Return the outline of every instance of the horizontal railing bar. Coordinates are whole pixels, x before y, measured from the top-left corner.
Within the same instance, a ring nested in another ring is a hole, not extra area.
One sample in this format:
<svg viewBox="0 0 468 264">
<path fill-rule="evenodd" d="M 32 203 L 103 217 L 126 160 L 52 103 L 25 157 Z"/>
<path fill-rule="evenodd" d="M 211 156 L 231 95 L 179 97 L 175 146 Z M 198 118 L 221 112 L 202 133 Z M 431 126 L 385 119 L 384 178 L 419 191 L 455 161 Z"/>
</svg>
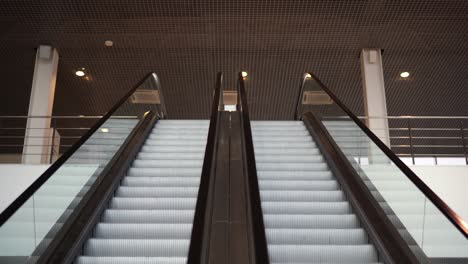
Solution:
<svg viewBox="0 0 468 264">
<path fill-rule="evenodd" d="M 431 131 L 461 131 L 461 128 L 424 128 L 412 127 L 411 130 Z M 389 128 L 389 130 L 396 130 L 394 131 L 400 130 L 400 131 L 404 130 L 405 131 L 410 129 L 408 128 Z M 467 131 L 468 131 L 468 128 L 465 128 L 462 130 Z M 376 130 L 378 131 L 378 129 L 373 129 Z"/>
<path fill-rule="evenodd" d="M 468 117 L 466 116 L 369 116 L 371 117 L 365 116 L 356 116 L 360 119 L 468 119 Z M 324 119 L 331 118 L 350 119 L 350 117 L 346 116 L 323 116 Z"/>
<path fill-rule="evenodd" d="M 59 130 L 88 130 L 91 129 L 86 127 L 74 128 L 63 128 L 65 127 L 57 128 L 52 128 L 54 127 L 48 128 L 28 128 L 24 127 L 20 128 L 19 127 L 5 128 L 1 127 L 0 129 L 9 130 L 27 130 L 25 129 L 31 130 L 35 130 L 33 129 L 40 130 L 56 129 Z"/>
<path fill-rule="evenodd" d="M 413 157 L 411 156 L 419 157 L 417 156 L 426 157 L 431 157 L 435 158 L 446 157 L 461 158 L 465 158 L 465 156 L 460 154 L 435 154 L 437 155 L 429 154 L 415 154 L 407 153 L 409 154 L 403 153 L 397 153 L 397 156 L 406 157 Z"/>
<path fill-rule="evenodd" d="M 31 145 L 15 144 L 0 144 L 0 147 L 24 147 L 22 146 L 29 147 L 36 147 L 49 146 L 64 147 L 68 147 L 73 145 L 54 145 L 50 144 L 46 145 L 47 144 L 41 145 Z M 107 146 L 111 146 L 113 144 L 104 144 Z"/>
<path fill-rule="evenodd" d="M 405 147 L 409 148 L 413 147 L 426 148 L 462 148 L 465 146 L 461 145 L 391 145 L 391 147 Z"/>
<path fill-rule="evenodd" d="M 103 117 L 104 116 L 0 116 L 0 118 L 17 119 L 39 118 L 47 118 L 56 119 L 54 118 L 61 119 L 99 119 Z M 137 116 L 113 116 L 108 119 L 122 119 L 133 118 L 137 119 L 139 117 Z"/>
<path fill-rule="evenodd" d="M 412 139 L 455 139 L 460 140 L 462 139 L 461 135 L 460 137 L 433 137 L 415 136 L 410 137 L 408 136 L 391 136 L 388 138 L 393 139 Z"/>
</svg>

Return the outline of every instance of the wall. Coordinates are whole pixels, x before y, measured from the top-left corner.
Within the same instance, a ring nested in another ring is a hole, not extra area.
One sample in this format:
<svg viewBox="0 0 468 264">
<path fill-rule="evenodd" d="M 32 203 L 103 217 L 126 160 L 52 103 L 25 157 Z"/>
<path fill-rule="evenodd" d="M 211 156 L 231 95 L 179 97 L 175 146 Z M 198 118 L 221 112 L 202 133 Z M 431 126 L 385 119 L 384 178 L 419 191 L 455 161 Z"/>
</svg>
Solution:
<svg viewBox="0 0 468 264">
<path fill-rule="evenodd" d="M 0 213 L 9 205 L 38 177 L 50 166 L 48 165 L 33 165 L 11 164 L 0 164 Z"/>
<path fill-rule="evenodd" d="M 466 187 L 468 186 L 468 166 L 443 166 L 440 165 L 436 166 L 410 166 L 411 169 L 438 195 L 454 210 L 468 223 L 468 208 Z"/>
</svg>

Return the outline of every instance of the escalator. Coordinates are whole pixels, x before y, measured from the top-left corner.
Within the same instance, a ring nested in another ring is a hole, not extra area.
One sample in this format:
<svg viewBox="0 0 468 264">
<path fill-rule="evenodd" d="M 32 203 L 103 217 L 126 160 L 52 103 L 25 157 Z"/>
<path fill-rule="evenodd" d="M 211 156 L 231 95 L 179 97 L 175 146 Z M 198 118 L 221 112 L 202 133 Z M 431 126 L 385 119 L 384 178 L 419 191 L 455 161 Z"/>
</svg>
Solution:
<svg viewBox="0 0 468 264">
<path fill-rule="evenodd" d="M 0 215 L 0 263 L 116 263 L 169 263 L 201 263 L 205 249 L 200 247 L 206 245 L 205 218 L 208 200 L 207 191 L 211 178 L 218 126 L 218 108 L 222 75 L 218 73 L 210 120 L 168 120 L 162 92 L 157 75 L 150 73 L 123 97 L 74 145 L 53 164 Z"/>
<path fill-rule="evenodd" d="M 150 264 L 247 263 L 251 264 L 360 263 L 468 263 L 468 225 L 420 180 L 322 84 L 311 74 L 302 82 L 298 102 L 304 102 L 301 97 L 308 86 L 325 104 L 305 105 L 298 103 L 294 121 L 250 121 L 244 79 L 239 73 L 236 112 L 223 111 L 222 74 L 218 73 L 209 120 L 169 120 L 156 74 L 150 74 L 132 89 L 82 138 L 53 164 L 0 215 L 0 263 Z M 158 99 L 152 104 L 140 99 L 149 94 Z"/>
<path fill-rule="evenodd" d="M 248 184 L 251 242 L 254 254 L 252 263 L 446 263 L 468 263 L 468 224 L 426 185 L 322 83 L 312 74 L 308 73 L 302 78 L 294 116 L 295 121 L 250 121 L 245 79 L 239 73 L 237 90 L 243 140 L 242 144 Z"/>
<path fill-rule="evenodd" d="M 82 256 L 78 257 L 76 263 L 80 264 L 121 263 L 186 263 L 198 190 L 207 138 L 209 120 L 160 120 L 153 129 L 110 202 L 109 207 L 105 210 L 90 239 L 85 243 Z"/>
<path fill-rule="evenodd" d="M 379 263 L 376 249 L 369 241 L 367 233 L 361 226 L 359 221 L 341 188 L 302 121 L 251 121 L 256 163 L 266 236 L 271 263 Z"/>
</svg>

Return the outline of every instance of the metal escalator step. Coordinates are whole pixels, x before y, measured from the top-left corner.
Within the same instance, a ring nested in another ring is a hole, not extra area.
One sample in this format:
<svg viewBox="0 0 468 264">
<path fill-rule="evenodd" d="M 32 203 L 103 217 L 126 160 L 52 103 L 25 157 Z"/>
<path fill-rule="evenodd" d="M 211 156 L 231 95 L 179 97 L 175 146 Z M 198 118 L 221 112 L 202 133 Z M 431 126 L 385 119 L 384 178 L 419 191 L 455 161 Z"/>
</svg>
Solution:
<svg viewBox="0 0 468 264">
<path fill-rule="evenodd" d="M 259 182 L 260 190 L 307 190 L 311 191 L 316 190 L 338 190 L 339 186 L 337 182 L 333 180 L 327 181 L 325 180 L 321 181 L 305 180 L 299 181 L 295 180 L 287 181 L 265 180 L 260 180 Z"/>
<path fill-rule="evenodd" d="M 203 160 L 143 160 L 135 159 L 132 165 L 133 168 L 172 168 L 170 169 L 179 168 L 195 168 L 197 169 L 201 167 L 203 163 Z"/>
<path fill-rule="evenodd" d="M 289 215 L 268 214 L 264 214 L 264 220 L 266 228 L 290 228 L 307 229 L 305 228 L 314 229 L 319 229 L 321 228 L 328 229 L 353 228 L 357 228 L 360 224 L 357 218 L 354 214 L 338 215 L 295 215 L 292 217 Z"/>
<path fill-rule="evenodd" d="M 207 130 L 193 129 L 167 128 L 160 127 L 151 131 L 150 136 L 152 135 L 156 137 L 159 135 L 178 135 L 183 136 L 187 135 L 206 136 L 207 134 Z"/>
<path fill-rule="evenodd" d="M 302 122 L 264 121 L 254 121 L 252 125 L 256 162 L 264 224 L 265 224 L 270 263 L 298 264 L 313 263 L 376 263 L 378 259 L 377 252 L 373 246 L 369 244 L 367 234 L 360 226 L 358 218 L 353 214 L 352 209 L 338 183 L 328 167 L 315 143 Z M 347 140 L 339 143 L 347 147 L 360 148 L 361 144 Z M 290 135 L 291 130 L 294 134 Z"/>
<path fill-rule="evenodd" d="M 344 201 L 345 199 L 344 193 L 341 191 L 289 191 L 273 190 L 275 191 L 261 191 L 260 193 L 262 201 L 267 202 L 279 201 L 288 202 L 333 202 Z"/>
<path fill-rule="evenodd" d="M 260 137 L 274 137 L 278 136 L 279 137 L 284 136 L 285 132 L 284 131 L 266 130 L 256 130 L 253 136 L 257 138 Z M 306 130 L 304 130 L 300 129 L 302 130 L 288 131 L 287 134 L 289 136 L 310 136 L 310 133 Z"/>
<path fill-rule="evenodd" d="M 94 230 L 93 237 L 86 242 L 83 249 L 83 255 L 76 259 L 75 263 L 119 264 L 128 263 L 144 264 L 163 263 L 171 264 L 186 263 L 199 187 L 208 130 L 209 120 L 188 120 L 178 121 L 160 120 L 150 133 L 136 159 L 121 182 L 121 186 L 116 191 L 108 206 Z M 88 152 L 98 148 L 87 148 Z M 114 142 L 118 139 L 111 139 L 108 143 Z M 85 160 L 91 158 L 84 155 Z"/>
<path fill-rule="evenodd" d="M 91 256 L 123 256 L 129 257 L 133 256 L 137 257 L 141 256 L 152 257 L 186 257 L 190 240 L 162 239 L 99 239 L 91 238 L 84 244 L 84 254 Z"/>
<path fill-rule="evenodd" d="M 148 138 L 152 140 L 171 141 L 180 141 L 178 140 L 185 141 L 192 141 L 192 140 L 196 142 L 202 141 L 206 142 L 207 138 L 207 135 L 176 135 L 166 134 L 168 135 L 162 134 L 153 134 L 148 136 Z"/>
<path fill-rule="evenodd" d="M 185 257 L 97 257 L 81 256 L 77 258 L 75 263 L 78 264 L 185 264 L 187 260 Z"/>
<path fill-rule="evenodd" d="M 295 263 L 299 262 L 310 263 L 371 263 L 378 262 L 377 252 L 372 245 L 270 245 L 268 248 L 271 262 L 291 262 Z"/>
<path fill-rule="evenodd" d="M 94 235 L 96 238 L 107 239 L 186 239 L 186 240 L 190 239 L 192 228 L 191 224 L 122 224 L 100 223 L 96 226 Z"/>
<path fill-rule="evenodd" d="M 272 148 L 300 148 L 304 149 L 311 148 L 316 148 L 316 147 L 315 143 L 310 142 L 306 143 L 298 142 L 254 142 L 254 147 L 257 148 L 265 147 Z"/>
<path fill-rule="evenodd" d="M 127 176 L 146 177 L 200 177 L 201 173 L 201 168 L 139 168 L 133 167 L 128 170 Z"/>
<path fill-rule="evenodd" d="M 293 180 L 311 180 L 315 181 L 328 180 L 334 180 L 334 178 L 330 171 L 258 171 L 257 173 L 259 180 L 288 180 L 286 181 Z"/>
<path fill-rule="evenodd" d="M 133 198 L 119 197 L 115 197 L 111 200 L 109 208 L 113 209 L 122 210 L 175 210 L 190 210 L 195 208 L 196 198 Z"/>
<path fill-rule="evenodd" d="M 200 147 L 204 147 L 206 144 L 206 140 L 174 140 L 154 139 L 149 139 L 145 141 L 144 146 L 180 146 L 187 147 L 191 146 Z"/>
<path fill-rule="evenodd" d="M 169 152 L 173 153 L 176 152 L 187 153 L 191 152 L 200 153 L 200 152 L 204 153 L 205 147 L 206 146 L 161 146 L 147 145 L 143 145 L 142 150 L 142 152 L 159 153 Z"/>
<path fill-rule="evenodd" d="M 257 170 L 260 171 L 325 171 L 329 170 L 327 164 L 323 162 L 319 163 L 280 163 L 276 162 L 274 163 L 269 163 L 258 162 L 256 163 L 257 167 Z"/>
<path fill-rule="evenodd" d="M 266 155 L 262 154 L 264 155 L 257 155 L 255 156 L 256 162 L 263 163 L 275 162 L 282 163 L 317 163 L 322 162 L 324 161 L 322 156 L 320 155 Z"/>
<path fill-rule="evenodd" d="M 302 126 L 288 127 L 287 126 L 281 127 L 260 126 L 252 126 L 252 131 L 254 135 L 258 132 L 267 131 L 280 131 L 284 133 L 288 133 L 291 131 L 306 131 L 306 128 Z"/>
<path fill-rule="evenodd" d="M 106 209 L 102 217 L 102 222 L 111 223 L 193 223 L 194 209 L 188 210 L 118 210 Z"/>
<path fill-rule="evenodd" d="M 362 229 L 357 229 L 266 229 L 266 234 L 267 240 L 270 245 L 342 245 L 351 244 L 355 245 L 362 244 L 368 244 L 368 238 L 366 232 Z"/>
<path fill-rule="evenodd" d="M 117 189 L 116 193 L 116 197 L 152 197 L 150 198 L 165 197 L 180 198 L 185 197 L 196 198 L 198 194 L 198 188 L 194 187 L 134 187 L 122 186 Z"/>
<path fill-rule="evenodd" d="M 200 177 L 127 177 L 122 180 L 122 186 L 143 187 L 198 187 L 200 182 Z"/>
<path fill-rule="evenodd" d="M 294 217 L 293 215 L 313 214 L 322 215 L 345 214 L 349 214 L 353 212 L 348 202 L 262 202 L 262 209 L 265 214 L 286 214 Z"/>
<path fill-rule="evenodd" d="M 142 160 L 160 160 L 158 161 L 167 160 L 171 160 L 175 159 L 184 160 L 203 160 L 204 156 L 204 153 L 200 152 L 201 153 L 177 153 L 179 152 L 171 153 L 146 153 L 142 152 L 137 155 L 137 159 Z"/>
<path fill-rule="evenodd" d="M 264 147 L 256 146 L 254 150 L 256 156 L 257 155 L 309 155 L 319 155 L 320 153 L 319 149 L 315 147 L 301 148 L 276 148 Z"/>
<path fill-rule="evenodd" d="M 296 137 L 292 136 L 265 136 L 259 137 L 257 136 L 252 138 L 254 143 L 259 142 L 257 143 L 264 142 L 272 143 L 279 142 L 295 142 L 310 143 L 311 141 L 311 137 L 309 136 Z"/>
</svg>

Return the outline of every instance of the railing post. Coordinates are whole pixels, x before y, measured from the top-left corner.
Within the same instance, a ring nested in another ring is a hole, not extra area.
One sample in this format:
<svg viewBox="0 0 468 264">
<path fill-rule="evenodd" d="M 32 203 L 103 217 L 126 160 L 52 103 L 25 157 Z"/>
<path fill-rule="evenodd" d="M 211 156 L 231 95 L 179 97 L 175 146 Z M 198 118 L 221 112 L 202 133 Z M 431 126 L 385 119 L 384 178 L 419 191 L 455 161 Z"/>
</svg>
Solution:
<svg viewBox="0 0 468 264">
<path fill-rule="evenodd" d="M 464 156 L 466 165 L 468 165 L 468 157 L 466 147 L 464 132 L 464 124 L 462 119 L 460 122 L 461 134 L 462 144 Z"/>
<path fill-rule="evenodd" d="M 54 147 L 55 139 L 55 135 L 56 119 L 55 119 L 52 117 L 51 116 L 53 125 L 51 126 L 52 132 L 51 142 L 50 145 L 49 162 L 51 164 L 53 163 Z"/>
<path fill-rule="evenodd" d="M 412 141 L 412 135 L 410 119 L 407 119 L 408 129 L 409 136 L 410 152 L 412 160 L 412 164 L 415 165 L 415 159 L 413 146 Z"/>
</svg>

